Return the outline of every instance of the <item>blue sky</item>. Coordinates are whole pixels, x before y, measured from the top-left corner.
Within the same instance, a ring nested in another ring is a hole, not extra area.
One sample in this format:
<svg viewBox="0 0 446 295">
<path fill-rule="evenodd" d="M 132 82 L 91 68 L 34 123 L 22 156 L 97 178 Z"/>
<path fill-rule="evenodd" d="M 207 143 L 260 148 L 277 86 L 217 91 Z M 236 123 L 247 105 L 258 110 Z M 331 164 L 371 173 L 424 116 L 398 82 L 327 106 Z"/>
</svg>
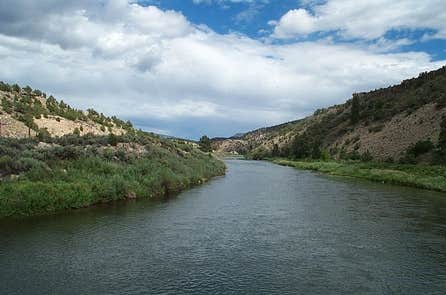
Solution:
<svg viewBox="0 0 446 295">
<path fill-rule="evenodd" d="M 79 108 L 94 108 L 101 112 L 131 120 L 142 129 L 169 135 L 196 139 L 205 134 L 211 136 L 227 136 L 304 117 L 319 108 L 342 102 L 350 98 L 352 93 L 392 85 L 421 72 L 438 68 L 446 64 L 446 2 L 442 0 L 378 0 L 368 1 L 346 0 L 120 0 L 40 0 L 1 0 L 0 8 L 0 80 L 39 88 Z"/>
<path fill-rule="evenodd" d="M 268 21 L 279 18 L 289 10 L 295 8 L 297 0 L 270 1 L 259 1 L 231 3 L 230 1 L 221 2 L 215 1 L 211 2 L 205 1 L 201 3 L 195 3 L 191 0 L 167 0 L 147 1 L 138 1 L 142 5 L 157 5 L 163 9 L 170 9 L 180 11 L 192 22 L 196 24 L 205 24 L 215 31 L 223 34 L 233 32 L 237 32 L 245 34 L 253 38 L 264 37 L 265 34 L 260 33 L 261 30 L 266 30 L 270 29 Z"/>
<path fill-rule="evenodd" d="M 273 30 L 272 26 L 268 25 L 269 21 L 280 19 L 284 14 L 293 9 L 303 8 L 312 11 L 313 5 L 308 3 L 316 3 L 323 4 L 327 1 L 311 1 L 285 0 L 243 1 L 239 2 L 223 1 L 204 1 L 195 4 L 193 0 L 145 0 L 137 2 L 143 5 L 156 5 L 162 9 L 179 11 L 183 14 L 192 22 L 196 24 L 203 24 L 209 27 L 216 32 L 223 34 L 227 34 L 233 32 L 244 34 L 252 38 L 259 39 L 265 38 Z M 396 52 L 419 51 L 429 53 L 433 60 L 442 60 L 446 59 L 446 40 L 442 39 L 436 39 L 420 41 L 425 34 L 434 34 L 433 30 L 429 28 L 416 28 L 414 29 L 392 29 L 385 33 L 385 37 L 390 40 L 395 40 L 404 38 L 408 38 L 417 42 L 396 48 L 392 51 Z M 270 42 L 285 43 L 289 43 L 294 41 L 313 40 L 317 39 L 319 34 L 311 35 L 289 40 L 273 40 Z M 335 37 L 337 42 L 343 42 L 352 43 L 359 40 L 342 40 L 336 38 L 336 34 L 327 34 Z"/>
</svg>

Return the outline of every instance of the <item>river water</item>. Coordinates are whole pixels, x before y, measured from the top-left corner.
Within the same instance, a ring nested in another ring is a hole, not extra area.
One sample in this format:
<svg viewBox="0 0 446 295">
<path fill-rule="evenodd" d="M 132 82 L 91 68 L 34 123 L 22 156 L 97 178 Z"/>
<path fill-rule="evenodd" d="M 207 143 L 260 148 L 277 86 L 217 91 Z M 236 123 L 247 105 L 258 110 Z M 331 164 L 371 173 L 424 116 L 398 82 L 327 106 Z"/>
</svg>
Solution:
<svg viewBox="0 0 446 295">
<path fill-rule="evenodd" d="M 188 191 L 169 201 L 158 203 L 142 200 L 79 210 L 57 215 L 17 220 L 0 221 L 0 294 L 446 294 L 446 194 L 325 176 L 262 162 L 229 160 L 227 175 Z"/>
</svg>

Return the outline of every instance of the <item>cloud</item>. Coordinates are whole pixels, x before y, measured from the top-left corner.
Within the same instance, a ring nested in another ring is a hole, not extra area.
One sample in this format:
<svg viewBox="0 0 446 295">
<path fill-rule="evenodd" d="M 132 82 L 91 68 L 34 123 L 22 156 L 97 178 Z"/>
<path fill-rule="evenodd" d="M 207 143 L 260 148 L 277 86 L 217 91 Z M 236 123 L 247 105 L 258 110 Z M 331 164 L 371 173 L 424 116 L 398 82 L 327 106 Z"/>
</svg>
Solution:
<svg viewBox="0 0 446 295">
<path fill-rule="evenodd" d="M 257 3 L 255 2 L 262 3 L 267 3 L 271 0 L 192 0 L 194 4 L 200 4 L 204 3 L 208 4 L 215 3 L 221 4 L 228 3 Z"/>
<path fill-rule="evenodd" d="M 292 38 L 298 35 L 306 35 L 315 31 L 316 29 L 316 18 L 309 14 L 308 10 L 302 9 L 294 9 L 289 11 L 281 18 L 279 22 L 270 22 L 270 24 L 275 25 L 274 37 L 281 38 Z"/>
<path fill-rule="evenodd" d="M 2 10 L 2 20 L 7 26 L 0 26 L 0 60 L 2 64 L 0 80 L 32 86 L 53 94 L 78 107 L 92 107 L 108 114 L 115 114 L 134 121 L 140 126 L 150 130 L 163 130 L 172 135 L 196 138 L 206 133 L 212 136 L 227 135 L 298 118 L 310 113 L 317 108 L 340 102 L 350 97 L 352 92 L 388 85 L 440 66 L 443 62 L 433 62 L 427 53 L 405 53 L 393 54 L 351 44 L 334 44 L 328 41 L 304 42 L 285 45 L 267 43 L 238 34 L 219 34 L 189 22 L 181 13 L 161 10 L 154 6 L 144 7 L 124 1 L 115 0 L 106 2 L 92 1 L 41 1 L 44 8 L 24 16 L 12 9 L 10 16 Z M 33 7 L 33 1 L 15 0 L 24 10 Z"/>
<path fill-rule="evenodd" d="M 296 9 L 288 11 L 280 20 L 274 23 L 275 27 L 272 37 L 283 39 L 299 37 L 318 32 L 336 32 L 341 36 L 345 38 L 351 38 L 374 39 L 384 36 L 389 30 L 398 30 L 407 29 L 411 30 L 424 29 L 428 29 L 437 31 L 436 38 L 444 38 L 446 35 L 446 2 L 442 0 L 397 0 L 393 1 L 383 0 L 367 1 L 345 0 L 328 0 L 325 4 L 311 5 L 309 9 Z"/>
</svg>

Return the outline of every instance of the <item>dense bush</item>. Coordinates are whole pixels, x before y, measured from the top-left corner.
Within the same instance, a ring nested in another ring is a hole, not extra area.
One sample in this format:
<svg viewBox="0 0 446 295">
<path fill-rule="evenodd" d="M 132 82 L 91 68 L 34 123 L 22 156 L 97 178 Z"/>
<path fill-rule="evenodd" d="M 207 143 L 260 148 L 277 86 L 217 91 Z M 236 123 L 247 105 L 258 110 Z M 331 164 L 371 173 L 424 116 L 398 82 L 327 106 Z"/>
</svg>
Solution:
<svg viewBox="0 0 446 295">
<path fill-rule="evenodd" d="M 124 199 L 130 195 L 142 198 L 161 197 L 202 182 L 205 179 L 224 173 L 225 168 L 223 163 L 183 142 L 164 140 L 150 134 L 139 132 L 138 134 L 119 136 L 81 136 L 71 135 L 58 138 L 48 138 L 44 146 L 40 146 L 37 139 L 0 139 L 0 217 L 16 215 L 29 215 L 46 213 L 71 208 L 77 208 L 100 202 Z M 118 144 L 127 143 L 144 145 L 146 153 L 136 154 L 128 151 Z M 10 177 L 13 175 L 19 175 L 18 179 Z"/>
<path fill-rule="evenodd" d="M 200 149 L 205 152 L 210 152 L 212 151 L 211 142 L 208 136 L 205 135 L 200 138 L 199 143 Z"/>
<path fill-rule="evenodd" d="M 431 140 L 422 140 L 424 141 L 419 141 L 415 144 L 410 147 L 409 148 L 407 152 L 407 153 L 412 155 L 416 157 L 420 155 L 425 154 L 433 150 L 435 146 L 434 145 Z"/>
<path fill-rule="evenodd" d="M 360 103 L 358 95 L 354 94 L 352 99 L 351 102 L 351 113 L 350 118 L 351 124 L 355 124 L 359 122 L 360 118 Z"/>
</svg>

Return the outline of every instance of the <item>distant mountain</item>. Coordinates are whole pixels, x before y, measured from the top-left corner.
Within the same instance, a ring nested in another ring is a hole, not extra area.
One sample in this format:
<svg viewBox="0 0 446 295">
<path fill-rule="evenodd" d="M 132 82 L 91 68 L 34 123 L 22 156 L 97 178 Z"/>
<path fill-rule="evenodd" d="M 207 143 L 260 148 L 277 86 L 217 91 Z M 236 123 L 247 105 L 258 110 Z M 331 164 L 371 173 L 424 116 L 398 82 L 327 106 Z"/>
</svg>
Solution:
<svg viewBox="0 0 446 295">
<path fill-rule="evenodd" d="M 254 158 L 261 158 L 269 156 L 316 157 L 324 153 L 336 158 L 354 158 L 367 157 L 379 160 L 397 161 L 407 156 L 407 151 L 424 143 L 427 151 L 438 143 L 440 128 L 443 116 L 446 112 L 446 66 L 435 71 L 422 73 L 416 78 L 404 80 L 401 84 L 364 93 L 356 93 L 345 103 L 318 110 L 311 116 L 303 119 L 290 122 L 249 132 L 238 138 L 222 139 L 213 141 L 213 148 L 219 151 L 246 154 Z"/>
<path fill-rule="evenodd" d="M 33 90 L 28 86 L 23 88 L 17 85 L 10 85 L 0 81 L 0 137 L 12 137 L 16 138 L 31 137 L 38 135 L 61 136 L 74 133 L 81 135 L 87 134 L 100 135 L 106 135 L 112 133 L 120 135 L 134 129 L 132 125 L 129 121 L 126 122 L 114 116 L 108 117 L 92 109 L 84 111 L 73 108 L 62 101 L 58 101 L 52 96 L 48 96 L 40 90 Z"/>
</svg>

